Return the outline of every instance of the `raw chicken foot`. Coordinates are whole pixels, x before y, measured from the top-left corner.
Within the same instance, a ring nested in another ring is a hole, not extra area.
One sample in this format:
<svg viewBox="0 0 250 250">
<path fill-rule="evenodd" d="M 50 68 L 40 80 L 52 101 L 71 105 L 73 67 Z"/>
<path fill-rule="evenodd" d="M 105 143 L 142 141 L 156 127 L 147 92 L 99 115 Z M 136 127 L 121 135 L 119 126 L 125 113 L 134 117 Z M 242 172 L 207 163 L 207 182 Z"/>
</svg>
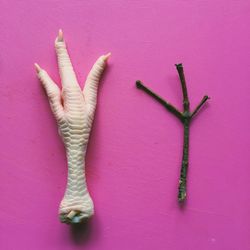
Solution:
<svg viewBox="0 0 250 250">
<path fill-rule="evenodd" d="M 110 54 L 109 53 L 100 57 L 93 66 L 88 76 L 83 90 L 80 88 L 68 54 L 62 31 L 60 30 L 55 42 L 55 47 L 58 60 L 59 70 L 62 83 L 62 90 L 60 90 L 56 83 L 52 80 L 45 70 L 43 70 L 37 63 L 35 66 L 38 76 L 47 94 L 51 109 L 58 125 L 60 135 L 64 143 L 67 155 L 68 171 L 67 187 L 59 209 L 59 215 L 61 222 L 72 224 L 87 221 L 94 213 L 94 209 L 93 202 L 87 188 L 85 174 L 85 158 L 87 146 L 94 116 L 97 98 L 98 85 Z"/>
</svg>

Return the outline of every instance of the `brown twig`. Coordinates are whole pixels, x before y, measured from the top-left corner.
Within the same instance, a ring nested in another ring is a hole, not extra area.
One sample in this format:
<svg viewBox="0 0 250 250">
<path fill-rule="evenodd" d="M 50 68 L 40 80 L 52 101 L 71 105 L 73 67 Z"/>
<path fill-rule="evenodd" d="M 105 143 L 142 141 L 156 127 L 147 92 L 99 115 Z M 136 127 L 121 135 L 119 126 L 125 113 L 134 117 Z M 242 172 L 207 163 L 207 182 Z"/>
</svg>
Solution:
<svg viewBox="0 0 250 250">
<path fill-rule="evenodd" d="M 187 191 L 186 190 L 187 177 L 187 173 L 189 162 L 188 156 L 189 154 L 189 129 L 190 123 L 192 119 L 197 113 L 204 104 L 209 98 L 208 96 L 204 96 L 200 103 L 196 107 L 193 112 L 190 112 L 190 105 L 185 78 L 184 71 L 182 64 L 176 64 L 176 68 L 178 72 L 181 83 L 183 96 L 183 107 L 184 111 L 181 112 L 171 104 L 162 98 L 144 85 L 143 85 L 141 81 L 136 81 L 137 88 L 141 89 L 145 92 L 151 96 L 165 107 L 169 111 L 177 117 L 183 123 L 184 129 L 183 155 L 182 159 L 181 174 L 180 172 L 179 187 L 178 198 L 179 202 L 183 202 L 185 200 Z"/>
</svg>

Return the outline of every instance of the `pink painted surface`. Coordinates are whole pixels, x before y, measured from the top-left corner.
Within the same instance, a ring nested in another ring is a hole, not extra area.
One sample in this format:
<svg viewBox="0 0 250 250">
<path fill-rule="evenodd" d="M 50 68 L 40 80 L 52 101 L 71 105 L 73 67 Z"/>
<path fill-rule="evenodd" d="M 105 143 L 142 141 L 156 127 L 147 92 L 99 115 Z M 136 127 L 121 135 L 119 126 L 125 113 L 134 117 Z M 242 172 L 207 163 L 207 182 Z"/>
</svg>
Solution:
<svg viewBox="0 0 250 250">
<path fill-rule="evenodd" d="M 1 34 L 0 39 L 0 110 L 1 114 L 0 133 L 1 142 L 0 155 L 0 249 L 91 249 L 191 250 L 196 249 L 241 250 L 250 249 L 250 159 L 249 155 L 250 137 L 249 95 L 250 91 L 250 2 L 246 0 L 197 1 L 193 0 L 143 1 L 114 0 L 110 1 L 35 1 L 31 0 L 19 1 L 2 0 L 0 7 Z M 95 201 L 96 214 L 88 227 L 77 230 L 60 223 L 57 217 L 58 209 L 66 184 L 66 162 L 64 150 L 44 92 L 36 78 L 33 63 L 38 62 L 59 82 L 56 59 L 53 44 L 59 28 L 63 28 L 78 79 L 83 83 L 87 73 L 98 56 L 111 50 L 112 55 L 109 65 L 100 87 L 98 106 L 87 157 L 87 178 L 90 191 Z M 184 64 L 192 108 L 198 103 L 204 94 L 209 94 L 211 99 L 191 125 L 190 165 L 188 187 L 188 202 L 182 210 L 177 203 L 177 189 L 182 150 L 182 124 L 151 98 L 135 88 L 134 80 L 139 79 L 181 109 L 181 89 L 174 63 Z"/>
</svg>

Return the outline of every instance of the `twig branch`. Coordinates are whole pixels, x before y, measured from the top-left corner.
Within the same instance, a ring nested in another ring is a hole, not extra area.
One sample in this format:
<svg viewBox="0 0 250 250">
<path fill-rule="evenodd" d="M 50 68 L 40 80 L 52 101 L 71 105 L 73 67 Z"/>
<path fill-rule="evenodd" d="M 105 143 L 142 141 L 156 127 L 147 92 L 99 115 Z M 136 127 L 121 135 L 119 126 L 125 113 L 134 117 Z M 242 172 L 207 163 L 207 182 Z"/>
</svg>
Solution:
<svg viewBox="0 0 250 250">
<path fill-rule="evenodd" d="M 178 72 L 181 83 L 183 95 L 183 103 L 184 111 L 189 112 L 189 101 L 187 89 L 186 84 L 185 78 L 184 71 L 182 64 L 177 64 L 175 65 Z"/>
<path fill-rule="evenodd" d="M 183 116 L 181 112 L 171 104 L 170 103 L 166 101 L 158 95 L 154 93 L 151 89 L 147 88 L 140 80 L 136 81 L 136 85 L 138 89 L 142 89 L 145 92 L 151 96 L 164 106 L 167 109 L 172 113 L 178 118 L 181 120 L 183 119 Z"/>
<path fill-rule="evenodd" d="M 211 99 L 207 96 L 208 95 L 204 96 L 193 112 L 192 111 L 191 118 L 194 116 L 195 116 L 195 115 L 205 103 L 208 99 Z"/>
<path fill-rule="evenodd" d="M 183 153 L 181 171 L 179 182 L 179 187 L 178 198 L 179 202 L 183 202 L 185 200 L 186 196 L 187 173 L 189 162 L 188 156 L 189 152 L 189 131 L 190 123 L 193 117 L 200 109 L 203 105 L 209 98 L 208 96 L 204 96 L 200 103 L 197 106 L 193 112 L 190 112 L 190 106 L 187 89 L 185 78 L 184 71 L 182 64 L 176 64 L 176 68 L 178 72 L 181 83 L 183 95 L 183 107 L 184 111 L 182 113 L 175 107 L 162 98 L 144 85 L 143 85 L 141 81 L 136 81 L 137 88 L 141 89 L 145 92 L 151 96 L 165 107 L 169 111 L 173 114 L 180 119 L 183 124 L 184 128 L 184 132 Z"/>
</svg>

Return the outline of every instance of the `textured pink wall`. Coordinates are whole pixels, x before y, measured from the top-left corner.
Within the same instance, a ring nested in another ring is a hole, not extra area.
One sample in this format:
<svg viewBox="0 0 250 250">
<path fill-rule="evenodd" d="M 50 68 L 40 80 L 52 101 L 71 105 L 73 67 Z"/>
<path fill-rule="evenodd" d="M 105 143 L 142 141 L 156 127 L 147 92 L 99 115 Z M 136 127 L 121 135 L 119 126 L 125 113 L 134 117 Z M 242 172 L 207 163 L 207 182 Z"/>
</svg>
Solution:
<svg viewBox="0 0 250 250">
<path fill-rule="evenodd" d="M 238 250 L 250 249 L 250 160 L 249 156 L 250 140 L 249 96 L 250 90 L 250 2 L 246 0 L 202 0 L 134 1 L 130 0 L 90 1 L 33 1 L 1 0 L 0 9 L 0 110 L 1 114 L 0 133 L 1 142 L 0 157 L 0 249 L 46 249 L 159 250 L 191 250 L 195 249 Z M 112 55 L 108 68 L 101 84 L 96 117 L 87 156 L 87 178 L 90 191 L 95 201 L 96 214 L 88 227 L 76 230 L 60 223 L 57 217 L 58 205 L 65 189 L 66 173 L 66 161 L 63 147 L 44 92 L 35 76 L 33 63 L 38 62 L 59 82 L 59 78 L 53 44 L 59 28 L 63 28 L 78 79 L 83 83 L 87 73 L 98 55 L 111 51 Z M 212 98 L 191 125 L 190 166 L 188 188 L 188 202 L 182 210 L 177 203 L 177 189 L 182 150 L 182 125 L 156 102 L 135 88 L 134 80 L 139 79 L 171 102 L 181 107 L 181 89 L 174 63 L 184 63 L 192 108 L 196 105 L 204 94 L 209 94 Z"/>
</svg>

